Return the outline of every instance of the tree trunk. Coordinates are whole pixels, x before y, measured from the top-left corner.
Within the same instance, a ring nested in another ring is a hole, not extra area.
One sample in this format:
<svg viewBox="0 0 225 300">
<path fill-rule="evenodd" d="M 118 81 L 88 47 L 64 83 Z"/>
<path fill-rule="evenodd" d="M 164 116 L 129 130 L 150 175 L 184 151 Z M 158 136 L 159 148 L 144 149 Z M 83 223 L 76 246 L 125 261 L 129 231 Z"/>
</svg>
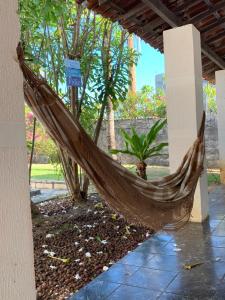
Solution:
<svg viewBox="0 0 225 300">
<path fill-rule="evenodd" d="M 104 101 L 101 108 L 100 115 L 98 119 L 98 121 L 95 129 L 94 138 L 94 143 L 97 145 L 99 137 L 102 124 L 104 116 L 104 114 L 106 106 L 106 101 Z M 84 180 L 82 191 L 84 196 L 87 197 L 90 181 L 87 175 L 85 175 Z"/>
<path fill-rule="evenodd" d="M 113 108 L 113 104 L 111 100 L 112 99 L 109 99 L 107 105 L 108 124 L 108 137 L 107 135 L 108 143 L 108 150 L 116 149 L 116 145 L 115 130 L 114 112 Z M 117 155 L 113 154 L 112 156 L 114 160 L 117 160 Z"/>
<path fill-rule="evenodd" d="M 60 149 L 60 153 L 63 169 L 63 171 L 66 183 L 72 197 L 72 202 L 75 203 L 78 201 L 81 201 L 85 199 L 85 198 L 81 190 L 80 182 L 80 178 L 78 168 L 78 164 L 71 159 L 66 152 L 62 149 Z M 74 118 L 75 120 L 77 117 L 77 107 L 78 107 L 77 103 L 78 93 L 77 88 L 73 87 L 71 87 L 71 92 L 70 96 L 71 100 L 71 111 Z"/>
<path fill-rule="evenodd" d="M 146 180 L 147 180 L 147 176 L 146 171 L 147 164 L 143 161 L 139 161 L 136 165 L 136 174 L 140 177 Z"/>
<path fill-rule="evenodd" d="M 134 64 L 130 67 L 130 73 L 131 79 L 130 77 L 131 82 L 130 86 L 130 90 L 132 93 L 136 93 L 136 68 Z M 128 47 L 132 50 L 134 50 L 134 44 L 133 37 L 131 34 L 128 39 Z"/>
</svg>

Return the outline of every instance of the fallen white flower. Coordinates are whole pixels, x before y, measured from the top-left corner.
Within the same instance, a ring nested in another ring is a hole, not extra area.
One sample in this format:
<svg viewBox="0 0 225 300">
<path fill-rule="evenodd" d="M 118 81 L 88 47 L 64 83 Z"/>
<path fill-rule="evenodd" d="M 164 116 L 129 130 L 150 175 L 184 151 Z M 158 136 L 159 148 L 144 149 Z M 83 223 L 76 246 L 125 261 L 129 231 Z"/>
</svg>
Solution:
<svg viewBox="0 0 225 300">
<path fill-rule="evenodd" d="M 83 250 L 83 248 L 81 248 L 77 251 L 80 252 L 84 251 Z"/>
<path fill-rule="evenodd" d="M 76 274 L 74 278 L 77 280 L 81 279 L 80 275 L 78 274 Z"/>
<path fill-rule="evenodd" d="M 47 233 L 46 238 L 50 238 L 54 237 L 54 234 L 48 234 Z"/>
<path fill-rule="evenodd" d="M 44 248 L 48 247 L 48 245 L 42 245 L 42 248 Z"/>
<path fill-rule="evenodd" d="M 107 271 L 109 268 L 106 266 L 104 266 L 103 269 L 103 271 Z"/>
<path fill-rule="evenodd" d="M 76 259 L 75 262 L 79 262 L 80 260 L 81 259 Z"/>
<path fill-rule="evenodd" d="M 101 243 L 103 244 L 107 244 L 108 242 L 106 240 L 102 240 Z"/>
<path fill-rule="evenodd" d="M 146 234 L 146 237 L 149 237 L 150 235 L 148 231 Z"/>
<path fill-rule="evenodd" d="M 97 254 L 103 254 L 103 251 L 98 251 Z"/>
<path fill-rule="evenodd" d="M 90 252 L 86 252 L 85 255 L 86 257 L 90 258 L 91 257 L 91 253 Z"/>
<path fill-rule="evenodd" d="M 79 242 L 76 242 L 73 244 L 78 245 L 79 245 Z"/>
<path fill-rule="evenodd" d="M 178 248 L 177 248 L 172 249 L 176 252 L 182 251 L 182 249 Z"/>
<path fill-rule="evenodd" d="M 56 253 L 52 251 L 48 251 L 47 249 L 43 251 L 43 253 L 50 256 L 54 256 L 55 254 Z"/>
<path fill-rule="evenodd" d="M 50 269 L 53 269 L 51 270 L 57 269 L 57 267 L 52 265 L 50 265 Z"/>
</svg>

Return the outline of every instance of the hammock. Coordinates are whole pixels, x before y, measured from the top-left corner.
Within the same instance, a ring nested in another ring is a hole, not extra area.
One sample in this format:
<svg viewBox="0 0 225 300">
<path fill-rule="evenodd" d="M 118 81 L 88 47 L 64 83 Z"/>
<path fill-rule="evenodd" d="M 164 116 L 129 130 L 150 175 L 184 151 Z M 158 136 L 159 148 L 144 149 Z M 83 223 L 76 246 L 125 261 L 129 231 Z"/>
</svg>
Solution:
<svg viewBox="0 0 225 300">
<path fill-rule="evenodd" d="M 205 114 L 203 114 L 202 123 L 196 140 L 185 156 L 180 166 L 176 172 L 157 181 L 146 181 L 133 174 L 97 147 L 81 126 L 78 121 L 76 121 L 55 92 L 51 88 L 46 81 L 38 77 L 24 62 L 22 49 L 19 45 L 17 49 L 20 66 L 24 76 L 24 91 L 25 99 L 27 103 L 36 116 L 46 128 L 50 135 L 58 145 L 68 152 L 69 156 L 76 161 L 92 180 L 101 196 L 111 208 L 123 216 L 130 222 L 134 224 L 140 224 L 151 228 L 157 230 L 164 228 L 169 229 L 174 229 L 179 227 L 189 219 L 193 205 L 194 194 L 199 177 L 203 169 L 204 153 L 204 134 Z"/>
</svg>

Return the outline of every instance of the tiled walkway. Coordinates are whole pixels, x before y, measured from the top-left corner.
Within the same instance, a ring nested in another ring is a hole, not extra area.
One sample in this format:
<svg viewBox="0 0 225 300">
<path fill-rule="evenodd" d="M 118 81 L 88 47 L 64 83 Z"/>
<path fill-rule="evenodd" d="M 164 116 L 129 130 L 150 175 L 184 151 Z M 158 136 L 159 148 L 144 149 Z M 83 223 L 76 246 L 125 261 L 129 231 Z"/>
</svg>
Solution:
<svg viewBox="0 0 225 300">
<path fill-rule="evenodd" d="M 160 232 L 145 242 L 114 265 L 106 272 L 103 273 L 81 290 L 69 300 L 97 300 L 101 299 L 116 300 L 122 300 L 177 299 L 208 299 L 225 300 L 225 187 L 217 187 L 210 194 L 210 218 L 203 224 L 189 223 L 183 228 L 176 232 L 169 234 L 164 232 Z M 190 270 L 184 269 L 184 264 L 193 264 L 196 263 L 203 263 Z"/>
</svg>

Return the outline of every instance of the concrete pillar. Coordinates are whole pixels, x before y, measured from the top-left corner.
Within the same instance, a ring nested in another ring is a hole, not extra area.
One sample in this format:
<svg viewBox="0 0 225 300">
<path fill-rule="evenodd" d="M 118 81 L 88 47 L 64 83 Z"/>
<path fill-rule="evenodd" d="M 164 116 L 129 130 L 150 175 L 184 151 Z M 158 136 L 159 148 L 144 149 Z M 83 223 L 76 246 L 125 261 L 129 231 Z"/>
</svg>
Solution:
<svg viewBox="0 0 225 300">
<path fill-rule="evenodd" d="M 22 76 L 16 58 L 16 48 L 19 38 L 19 27 L 17 11 L 18 0 L 11 0 L 1 2 L 0 15 L 0 34 L 1 38 L 0 57 L 0 170 L 1 174 L 0 179 L 0 300 L 32 300 L 36 299 L 34 275 L 32 232 L 29 192 L 27 160 L 25 140 L 24 101 L 22 86 Z"/>
<path fill-rule="evenodd" d="M 198 129 L 202 118 L 203 108 L 202 73 L 201 54 L 200 35 L 197 29 L 192 24 L 164 31 L 164 38 L 165 72 L 168 128 L 169 148 L 169 159 L 171 172 L 175 171 L 181 162 L 183 156 L 196 138 Z M 203 221 L 208 216 L 208 203 L 207 180 L 206 168 L 200 179 L 196 190 L 193 210 L 192 213 L 192 221 L 199 222 Z"/>
<path fill-rule="evenodd" d="M 219 156 L 219 161 L 220 171 L 221 183 L 225 184 L 225 70 L 221 70 L 216 72 L 216 92 L 217 110 L 217 114 L 218 132 L 218 136 Z"/>
</svg>

